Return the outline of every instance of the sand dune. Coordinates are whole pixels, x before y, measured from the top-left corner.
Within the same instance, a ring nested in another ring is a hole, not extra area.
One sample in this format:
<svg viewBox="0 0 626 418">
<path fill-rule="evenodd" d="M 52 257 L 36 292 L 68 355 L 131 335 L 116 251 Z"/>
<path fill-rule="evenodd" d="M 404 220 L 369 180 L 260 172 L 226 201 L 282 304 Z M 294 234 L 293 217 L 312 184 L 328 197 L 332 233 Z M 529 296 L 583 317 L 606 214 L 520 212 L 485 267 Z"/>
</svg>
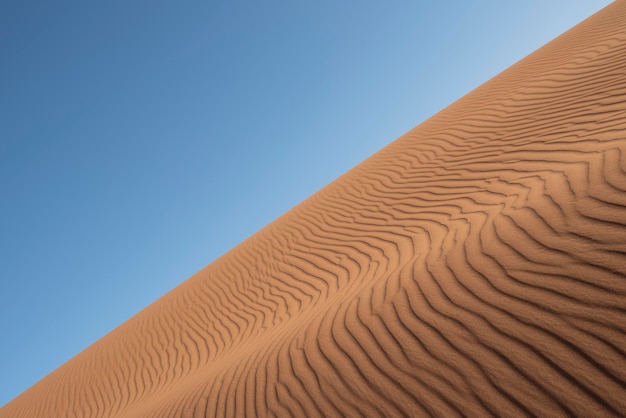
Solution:
<svg viewBox="0 0 626 418">
<path fill-rule="evenodd" d="M 347 416 L 490 416 L 587 417 L 626 416 L 626 0 L 614 3 L 432 117 L 314 195 L 161 298 L 2 408 L 1 418 L 273 416 L 322 417 Z"/>
</svg>

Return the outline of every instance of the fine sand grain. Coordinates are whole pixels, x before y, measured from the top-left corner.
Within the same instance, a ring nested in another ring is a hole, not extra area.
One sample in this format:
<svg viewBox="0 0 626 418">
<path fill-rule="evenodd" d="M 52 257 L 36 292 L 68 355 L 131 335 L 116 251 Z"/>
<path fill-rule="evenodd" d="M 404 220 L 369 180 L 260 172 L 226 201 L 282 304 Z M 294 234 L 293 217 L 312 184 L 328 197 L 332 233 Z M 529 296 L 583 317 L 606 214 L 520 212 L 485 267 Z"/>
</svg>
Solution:
<svg viewBox="0 0 626 418">
<path fill-rule="evenodd" d="M 0 409 L 0 418 L 284 416 L 309 417 L 371 416 L 586 417 L 626 416 L 626 1 L 617 1 L 432 117 L 314 195 L 161 298 Z"/>
</svg>

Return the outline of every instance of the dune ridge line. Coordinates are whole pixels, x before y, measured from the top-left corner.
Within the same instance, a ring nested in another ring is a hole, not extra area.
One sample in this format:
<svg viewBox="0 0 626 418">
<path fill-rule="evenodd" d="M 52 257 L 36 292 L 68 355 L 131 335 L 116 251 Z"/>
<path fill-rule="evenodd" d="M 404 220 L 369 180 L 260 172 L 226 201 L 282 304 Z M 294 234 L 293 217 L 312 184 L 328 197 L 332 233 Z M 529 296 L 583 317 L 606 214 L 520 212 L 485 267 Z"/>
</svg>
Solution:
<svg viewBox="0 0 626 418">
<path fill-rule="evenodd" d="M 545 416 L 626 417 L 626 2 L 618 0 L 425 121 L 188 279 L 0 409 L 0 418 L 284 416 L 307 417 L 376 416 L 384 417 Z"/>
</svg>

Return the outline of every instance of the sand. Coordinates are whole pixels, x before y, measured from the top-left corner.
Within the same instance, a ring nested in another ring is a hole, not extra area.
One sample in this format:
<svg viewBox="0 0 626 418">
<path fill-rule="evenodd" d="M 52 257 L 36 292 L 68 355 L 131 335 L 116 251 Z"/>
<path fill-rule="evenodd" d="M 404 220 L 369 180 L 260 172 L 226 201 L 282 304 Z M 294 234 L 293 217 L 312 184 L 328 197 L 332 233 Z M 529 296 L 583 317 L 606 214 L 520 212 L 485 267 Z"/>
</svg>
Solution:
<svg viewBox="0 0 626 418">
<path fill-rule="evenodd" d="M 601 417 L 626 415 L 626 0 L 614 3 L 427 120 L 230 251 L 30 388 L 0 410 L 1 418 L 273 416 L 322 417 L 348 416 Z"/>
</svg>

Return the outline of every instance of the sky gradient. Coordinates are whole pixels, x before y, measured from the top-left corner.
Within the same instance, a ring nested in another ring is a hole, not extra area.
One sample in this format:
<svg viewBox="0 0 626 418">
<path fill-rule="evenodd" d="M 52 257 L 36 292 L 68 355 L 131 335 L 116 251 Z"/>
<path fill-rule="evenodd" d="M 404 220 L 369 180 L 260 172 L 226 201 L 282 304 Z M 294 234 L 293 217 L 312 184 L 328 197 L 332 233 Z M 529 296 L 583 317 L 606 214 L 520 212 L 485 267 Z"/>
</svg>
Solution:
<svg viewBox="0 0 626 418">
<path fill-rule="evenodd" d="M 0 5 L 0 302 L 0 407 L 207 264 L 388 143 L 602 7 L 611 1 L 553 1 L 381 2 L 331 1 L 306 2 L 198 1 L 114 1 L 97 3 L 61 0 L 4 2 Z"/>
</svg>

